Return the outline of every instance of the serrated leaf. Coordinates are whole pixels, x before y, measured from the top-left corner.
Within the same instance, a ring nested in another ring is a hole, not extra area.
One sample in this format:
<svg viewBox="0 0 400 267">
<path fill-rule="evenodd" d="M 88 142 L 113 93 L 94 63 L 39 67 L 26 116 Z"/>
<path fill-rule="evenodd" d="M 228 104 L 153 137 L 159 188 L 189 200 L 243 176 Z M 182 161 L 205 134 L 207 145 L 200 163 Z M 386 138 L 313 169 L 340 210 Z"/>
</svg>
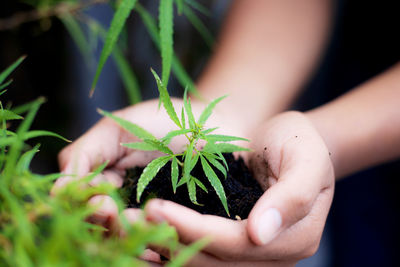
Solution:
<svg viewBox="0 0 400 267">
<path fill-rule="evenodd" d="M 159 17 L 160 39 L 161 48 L 162 66 L 162 80 L 166 87 L 167 87 L 170 74 L 173 54 L 173 0 L 161 0 L 159 7 Z"/>
<path fill-rule="evenodd" d="M 191 177 L 191 178 L 201 189 L 207 193 L 208 193 L 208 191 L 204 184 L 199 180 L 196 178 L 192 176 Z"/>
<path fill-rule="evenodd" d="M 170 149 L 160 141 L 156 139 L 144 139 L 143 141 L 146 143 L 151 145 L 155 147 L 158 151 L 171 155 L 175 154 Z"/>
<path fill-rule="evenodd" d="M 18 59 L 11 65 L 3 71 L 0 74 L 0 86 L 8 76 L 19 66 L 26 57 L 27 56 L 23 56 Z"/>
<path fill-rule="evenodd" d="M 187 97 L 187 89 L 185 89 L 184 96 L 184 107 L 186 111 L 186 113 L 188 117 L 189 126 L 191 129 L 195 129 L 196 128 L 196 124 L 194 116 L 192 112 L 191 104 L 190 102 L 190 98 Z"/>
<path fill-rule="evenodd" d="M 137 188 L 137 196 L 136 200 L 139 204 L 140 198 L 143 192 L 146 187 L 157 174 L 162 167 L 171 159 L 171 156 L 164 156 L 156 159 L 151 162 L 146 166 L 141 175 L 138 181 Z"/>
<path fill-rule="evenodd" d="M 200 206 L 202 205 L 197 202 L 196 189 L 196 184 L 194 180 L 192 179 L 191 178 L 187 184 L 187 185 L 189 196 L 190 199 L 193 204 L 200 205 Z"/>
<path fill-rule="evenodd" d="M 210 48 L 212 48 L 214 44 L 214 39 L 211 33 L 208 29 L 196 14 L 192 10 L 192 9 L 186 6 L 183 6 L 183 12 L 186 17 L 190 22 L 192 25 L 198 32 L 202 37 L 206 43 Z"/>
<path fill-rule="evenodd" d="M 112 119 L 117 123 L 123 128 L 134 135 L 140 139 L 144 140 L 145 139 L 155 139 L 157 138 L 143 128 L 136 124 L 116 116 L 109 112 L 99 109 L 98 110 L 98 111 L 101 115 L 106 116 Z"/>
<path fill-rule="evenodd" d="M 94 91 L 101 72 L 104 65 L 111 53 L 116 43 L 124 25 L 127 18 L 134 7 L 137 1 L 138 0 L 121 0 L 121 1 L 117 9 L 111 22 L 110 27 L 107 33 L 106 39 L 102 50 L 97 68 L 94 80 L 93 79 L 90 95 L 92 95 Z"/>
<path fill-rule="evenodd" d="M 217 160 L 215 155 L 208 153 L 204 152 L 206 153 L 202 153 L 212 165 L 218 169 L 223 174 L 226 179 L 227 176 L 227 171 L 225 167 Z"/>
<path fill-rule="evenodd" d="M 250 151 L 250 149 L 232 144 L 228 143 L 217 143 L 209 142 L 204 146 L 203 151 L 205 151 L 211 153 L 232 153 L 236 151 Z"/>
<path fill-rule="evenodd" d="M 185 156 L 183 170 L 183 175 L 182 179 L 186 182 L 190 181 L 189 180 L 191 168 L 192 157 L 194 146 L 194 142 L 191 142 L 185 152 Z"/>
<path fill-rule="evenodd" d="M 204 125 L 204 124 L 212 113 L 213 110 L 218 103 L 225 98 L 227 97 L 225 96 L 223 96 L 216 99 L 209 103 L 200 116 L 198 122 L 199 125 Z"/>
<path fill-rule="evenodd" d="M 216 128 L 210 128 L 202 131 L 202 134 L 205 135 L 206 135 L 220 128 L 218 127 L 214 127 Z"/>
<path fill-rule="evenodd" d="M 204 172 L 211 184 L 219 198 L 224 208 L 228 215 L 229 217 L 229 211 L 228 209 L 226 196 L 221 182 L 205 158 L 201 155 L 200 156 L 201 162 Z"/>
<path fill-rule="evenodd" d="M 198 153 L 196 153 L 192 159 L 191 163 L 190 172 L 191 172 L 196 165 L 198 161 L 199 157 L 200 154 Z"/>
<path fill-rule="evenodd" d="M 128 148 L 133 149 L 145 151 L 156 151 L 157 149 L 157 148 L 150 144 L 142 142 L 133 142 L 131 143 L 122 143 L 121 145 Z"/>
<path fill-rule="evenodd" d="M 205 136 L 207 140 L 209 140 L 212 142 L 222 142 L 239 141 L 246 141 L 248 142 L 251 141 L 245 138 L 233 136 L 224 135 L 216 134 L 209 134 Z"/>
<path fill-rule="evenodd" d="M 171 120 L 180 128 L 182 128 L 178 117 L 176 113 L 173 105 L 166 87 L 160 79 L 156 72 L 152 69 L 151 70 L 151 71 L 156 80 L 160 96 L 160 99 L 163 104 L 164 107 Z"/>
<path fill-rule="evenodd" d="M 186 120 L 184 111 L 184 107 L 182 107 L 181 112 L 181 121 L 182 129 L 185 129 L 186 127 Z"/>
<path fill-rule="evenodd" d="M 174 194 L 176 193 L 177 186 L 179 173 L 178 165 L 178 161 L 177 161 L 176 157 L 173 157 L 171 167 L 171 178 L 172 186 Z"/>
<path fill-rule="evenodd" d="M 191 130 L 189 129 L 182 129 L 180 130 L 172 131 L 167 134 L 167 135 L 162 138 L 161 137 L 161 141 L 166 143 L 166 145 L 167 143 L 168 145 L 171 140 L 171 139 L 177 136 L 186 134 L 191 132 Z"/>
<path fill-rule="evenodd" d="M 9 110 L 4 109 L 0 109 L 0 121 L 6 120 L 4 121 L 11 120 L 18 120 L 23 119 L 23 117 Z"/>
</svg>

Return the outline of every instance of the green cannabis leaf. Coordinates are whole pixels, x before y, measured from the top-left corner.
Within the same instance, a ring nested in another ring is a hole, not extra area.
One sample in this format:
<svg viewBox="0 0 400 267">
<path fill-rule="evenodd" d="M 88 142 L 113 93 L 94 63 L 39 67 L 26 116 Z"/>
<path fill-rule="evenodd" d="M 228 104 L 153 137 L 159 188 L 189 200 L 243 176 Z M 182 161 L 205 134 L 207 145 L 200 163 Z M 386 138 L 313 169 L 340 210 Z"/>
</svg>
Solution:
<svg viewBox="0 0 400 267">
<path fill-rule="evenodd" d="M 160 96 L 160 101 L 165 109 L 170 119 L 179 129 L 168 132 L 164 137 L 158 139 L 141 127 L 133 123 L 118 117 L 108 112 L 100 110 L 100 113 L 112 119 L 125 129 L 143 141 L 141 142 L 126 143 L 122 145 L 133 149 L 147 151 L 159 151 L 167 155 L 155 159 L 146 166 L 138 180 L 137 193 L 137 201 L 139 202 L 145 188 L 152 181 L 159 171 L 167 162 L 171 161 L 171 183 L 174 194 L 179 186 L 186 184 L 190 201 L 197 205 L 201 205 L 197 200 L 197 187 L 206 192 L 208 192 L 207 186 L 202 183 L 198 178 L 194 177 L 191 173 L 199 160 L 205 176 L 219 198 L 225 211 L 229 215 L 227 200 L 223 186 L 217 173 L 226 178 L 228 170 L 228 166 L 223 154 L 238 151 L 248 151 L 249 149 L 229 143 L 232 141 L 250 141 L 247 139 L 235 136 L 216 134 L 210 134 L 218 128 L 205 128 L 205 123 L 211 115 L 216 105 L 227 96 L 220 97 L 210 102 L 205 108 L 196 122 L 192 109 L 191 101 L 187 94 L 187 89 L 185 90 L 183 98 L 183 105 L 180 118 L 178 117 L 166 87 L 163 80 L 161 80 L 155 71 L 151 70 L 155 78 Z M 187 144 L 184 152 L 174 153 L 168 146 L 171 140 L 178 136 L 184 136 L 187 140 Z M 199 140 L 204 140 L 206 143 L 202 150 L 197 147 Z"/>
</svg>

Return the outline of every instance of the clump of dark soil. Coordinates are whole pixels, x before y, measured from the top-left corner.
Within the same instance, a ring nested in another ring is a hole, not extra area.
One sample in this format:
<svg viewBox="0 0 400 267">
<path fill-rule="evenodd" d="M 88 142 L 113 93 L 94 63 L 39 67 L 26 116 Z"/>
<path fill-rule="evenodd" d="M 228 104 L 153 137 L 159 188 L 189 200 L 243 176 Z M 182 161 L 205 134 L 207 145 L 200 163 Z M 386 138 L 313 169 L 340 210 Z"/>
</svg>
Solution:
<svg viewBox="0 0 400 267">
<path fill-rule="evenodd" d="M 170 200 L 195 210 L 203 214 L 211 214 L 229 218 L 224 209 L 220 200 L 203 172 L 200 160 L 190 174 L 201 181 L 208 188 L 208 193 L 197 187 L 197 197 L 198 203 L 203 204 L 202 206 L 196 205 L 191 202 L 189 198 L 186 184 L 179 187 L 174 195 L 170 179 L 171 175 L 171 162 L 167 163 L 159 172 L 155 178 L 151 181 L 144 191 L 141 198 L 142 203 L 136 203 L 136 190 L 137 182 L 144 168 L 135 168 L 128 170 L 127 175 L 122 190 L 129 207 L 140 207 L 147 199 L 156 197 L 161 199 Z M 246 219 L 256 202 L 261 196 L 264 193 L 260 186 L 253 177 L 244 162 L 242 158 L 235 160 L 232 154 L 224 154 L 226 160 L 229 168 L 226 180 L 220 171 L 214 168 L 214 170 L 219 177 L 224 187 L 231 219 Z"/>
</svg>

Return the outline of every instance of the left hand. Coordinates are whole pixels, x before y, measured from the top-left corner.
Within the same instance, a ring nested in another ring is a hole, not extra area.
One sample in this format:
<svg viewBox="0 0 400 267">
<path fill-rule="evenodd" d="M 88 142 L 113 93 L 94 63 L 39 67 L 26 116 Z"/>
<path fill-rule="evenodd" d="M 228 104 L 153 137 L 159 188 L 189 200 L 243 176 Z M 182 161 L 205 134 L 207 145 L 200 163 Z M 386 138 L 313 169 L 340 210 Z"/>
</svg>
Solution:
<svg viewBox="0 0 400 267">
<path fill-rule="evenodd" d="M 202 215 L 195 211 L 172 202 L 158 199 L 152 200 L 148 203 L 145 209 L 148 219 L 157 222 L 166 221 L 176 228 L 182 242 L 188 244 L 206 236 L 211 237 L 212 242 L 189 262 L 187 266 L 294 266 L 298 260 L 312 255 L 317 251 L 333 195 L 334 187 L 334 173 L 328 150 L 319 134 L 310 121 L 303 114 L 296 112 L 287 112 L 275 117 L 258 129 L 257 135 L 253 139 L 256 148 L 247 159 L 255 176 L 262 186 L 267 190 L 252 209 L 248 219 L 240 221 L 236 221 L 212 215 Z M 158 253 L 166 254 L 161 248 Z"/>
</svg>

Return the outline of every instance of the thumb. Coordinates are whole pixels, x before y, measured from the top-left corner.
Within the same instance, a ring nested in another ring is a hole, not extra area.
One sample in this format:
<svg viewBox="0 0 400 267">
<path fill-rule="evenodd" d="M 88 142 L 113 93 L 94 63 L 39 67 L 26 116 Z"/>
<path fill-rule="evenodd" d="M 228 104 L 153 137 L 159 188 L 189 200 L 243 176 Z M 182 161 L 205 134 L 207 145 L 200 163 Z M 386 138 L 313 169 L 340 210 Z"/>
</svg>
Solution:
<svg viewBox="0 0 400 267">
<path fill-rule="evenodd" d="M 279 234 L 292 226 L 309 214 L 318 196 L 328 185 L 324 182 L 326 178 L 332 176 L 333 171 L 329 159 L 325 160 L 318 153 L 317 157 L 304 155 L 298 157 L 297 153 L 293 153 L 291 157 L 283 160 L 278 177 L 269 177 L 269 179 L 275 178 L 277 182 L 270 187 L 257 202 L 249 215 L 247 228 L 249 236 L 256 245 L 264 245 L 276 238 Z"/>
</svg>

